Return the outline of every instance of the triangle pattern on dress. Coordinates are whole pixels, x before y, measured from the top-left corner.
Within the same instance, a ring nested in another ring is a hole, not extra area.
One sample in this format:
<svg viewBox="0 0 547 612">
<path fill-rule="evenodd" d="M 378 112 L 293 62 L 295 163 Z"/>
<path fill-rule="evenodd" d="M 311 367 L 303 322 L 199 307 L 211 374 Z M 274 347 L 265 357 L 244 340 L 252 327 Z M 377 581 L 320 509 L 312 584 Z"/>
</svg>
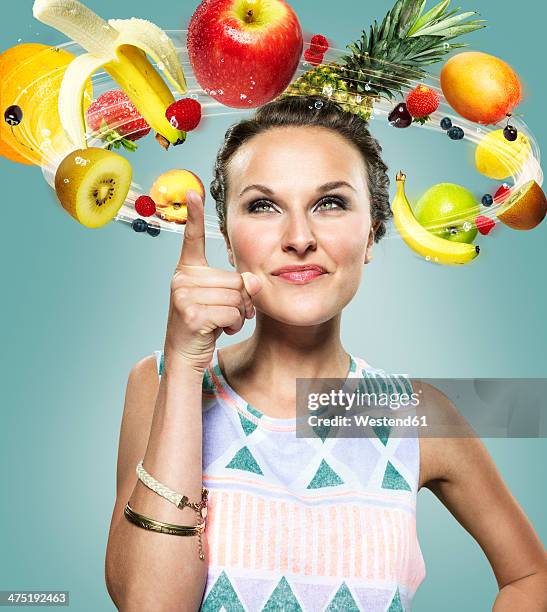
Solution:
<svg viewBox="0 0 547 612">
<path fill-rule="evenodd" d="M 226 468 L 238 469 L 263 475 L 263 473 L 251 452 L 247 446 L 243 446 L 226 466 Z"/>
<path fill-rule="evenodd" d="M 316 426 L 312 426 L 313 431 L 315 432 L 316 436 L 320 438 L 323 443 L 328 436 L 331 429 L 331 425 L 314 425 Z"/>
<path fill-rule="evenodd" d="M 257 427 L 257 424 L 254 423 L 238 411 L 238 415 L 244 432 L 246 436 L 250 435 Z"/>
<path fill-rule="evenodd" d="M 404 612 L 404 609 L 401 601 L 398 586 L 389 608 L 387 612 Z"/>
<path fill-rule="evenodd" d="M 272 593 L 261 612 L 302 612 L 302 608 L 298 601 L 285 577 L 283 576 Z"/>
<path fill-rule="evenodd" d="M 348 587 L 344 581 L 336 593 L 336 594 L 325 610 L 325 612 L 360 612 L 360 610 Z"/>
<path fill-rule="evenodd" d="M 323 458 L 321 463 L 311 482 L 309 484 L 307 488 L 309 489 L 336 486 L 344 483 L 340 477 L 329 465 Z"/>
<path fill-rule="evenodd" d="M 213 394 L 214 393 L 216 389 L 214 384 L 211 378 L 209 370 L 205 370 L 202 382 L 202 391 L 209 394 Z"/>
<path fill-rule="evenodd" d="M 382 488 L 396 490 L 406 490 L 411 491 L 411 487 L 410 487 L 405 479 L 393 465 L 388 461 L 384 475 L 382 484 Z"/>
<path fill-rule="evenodd" d="M 223 570 L 216 581 L 200 608 L 200 612 L 218 612 L 225 609 L 228 612 L 245 612 L 245 609 L 240 600 L 232 584 Z"/>
<path fill-rule="evenodd" d="M 390 426 L 379 425 L 377 426 L 373 426 L 372 428 L 376 435 L 380 440 L 385 447 L 388 441 L 391 430 Z"/>
</svg>

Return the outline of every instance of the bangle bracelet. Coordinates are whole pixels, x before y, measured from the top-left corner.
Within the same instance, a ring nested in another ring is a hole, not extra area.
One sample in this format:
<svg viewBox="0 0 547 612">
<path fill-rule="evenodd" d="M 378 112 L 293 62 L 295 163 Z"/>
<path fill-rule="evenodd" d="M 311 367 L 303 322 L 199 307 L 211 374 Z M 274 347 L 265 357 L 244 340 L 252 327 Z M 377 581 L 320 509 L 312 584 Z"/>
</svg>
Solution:
<svg viewBox="0 0 547 612">
<path fill-rule="evenodd" d="M 149 488 L 181 509 L 186 506 L 190 507 L 200 514 L 203 520 L 207 515 L 207 502 L 208 490 L 202 486 L 202 498 L 200 502 L 192 503 L 188 501 L 188 497 L 174 491 L 165 485 L 154 479 L 143 467 L 143 460 L 141 460 L 136 467 L 137 477 Z"/>
<path fill-rule="evenodd" d="M 171 535 L 185 536 L 194 535 L 198 535 L 199 547 L 199 558 L 204 559 L 202 544 L 201 535 L 205 528 L 205 522 L 203 521 L 194 526 L 178 525 L 159 521 L 152 519 L 137 512 L 131 508 L 128 501 L 124 510 L 125 517 L 132 523 L 140 527 L 148 530 Z"/>
</svg>

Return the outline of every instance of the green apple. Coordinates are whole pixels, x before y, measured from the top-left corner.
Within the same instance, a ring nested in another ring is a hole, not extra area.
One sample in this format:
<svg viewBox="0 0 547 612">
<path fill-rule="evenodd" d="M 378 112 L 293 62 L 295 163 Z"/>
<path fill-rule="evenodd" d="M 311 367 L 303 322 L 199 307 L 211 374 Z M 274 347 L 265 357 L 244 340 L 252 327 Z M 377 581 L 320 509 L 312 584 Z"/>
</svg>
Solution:
<svg viewBox="0 0 547 612">
<path fill-rule="evenodd" d="M 443 238 L 456 242 L 472 243 L 478 232 L 474 219 L 480 214 L 480 205 L 472 193 L 460 185 L 449 183 L 440 183 L 434 185 L 423 194 L 414 207 L 414 214 L 418 221 L 429 231 Z"/>
</svg>

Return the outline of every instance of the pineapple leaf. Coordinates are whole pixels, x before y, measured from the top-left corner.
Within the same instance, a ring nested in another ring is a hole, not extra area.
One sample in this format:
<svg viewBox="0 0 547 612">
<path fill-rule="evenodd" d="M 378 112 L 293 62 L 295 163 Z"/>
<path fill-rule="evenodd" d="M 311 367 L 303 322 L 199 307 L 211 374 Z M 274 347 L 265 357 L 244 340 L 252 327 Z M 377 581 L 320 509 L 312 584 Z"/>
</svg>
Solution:
<svg viewBox="0 0 547 612">
<path fill-rule="evenodd" d="M 374 47 L 377 36 L 376 37 L 377 31 L 376 32 L 377 23 L 375 19 L 374 24 L 374 26 L 371 25 L 370 29 L 369 38 L 369 44 L 368 49 L 373 49 Z"/>
<path fill-rule="evenodd" d="M 456 37 L 469 33 L 476 30 L 481 29 L 486 27 L 485 25 L 481 25 L 484 20 L 476 20 L 476 21 L 461 25 L 462 26 L 456 26 L 446 31 L 443 37 L 443 40 L 449 40 Z"/>
<path fill-rule="evenodd" d="M 379 33 L 379 37 L 380 39 L 384 39 L 387 35 L 390 29 L 391 19 L 391 12 L 388 12 L 385 17 L 382 23 Z"/>
<path fill-rule="evenodd" d="M 398 26 L 400 14 L 402 7 L 402 2 L 397 2 L 393 9 L 389 13 L 391 16 L 391 25 L 387 37 L 390 41 L 394 38 L 395 30 Z"/>
<path fill-rule="evenodd" d="M 422 2 L 419 8 L 419 10 L 415 18 L 415 22 L 420 19 L 423 13 L 427 0 L 422 0 Z"/>
<path fill-rule="evenodd" d="M 449 9 L 450 0 L 442 0 L 427 12 L 423 13 L 427 0 L 397 0 L 379 24 L 377 20 L 361 33 L 361 38 L 346 46 L 348 53 L 343 56 L 336 69 L 331 70 L 330 77 L 318 74 L 316 86 L 332 83 L 338 89 L 345 83 L 344 91 L 362 94 L 365 98 L 384 97 L 391 100 L 399 95 L 416 80 L 423 80 L 427 75 L 425 67 L 443 60 L 444 56 L 452 50 L 468 45 L 461 43 L 450 44 L 446 41 L 484 27 L 482 19 L 468 19 L 479 13 L 473 12 L 460 13 L 460 9 Z"/>
<path fill-rule="evenodd" d="M 421 28 L 412 34 L 413 37 L 427 35 L 437 35 L 442 34 L 443 30 L 447 29 L 472 16 L 478 14 L 476 11 L 470 11 L 452 17 L 448 19 L 444 19 L 433 25 Z"/>
<path fill-rule="evenodd" d="M 450 0 L 442 0 L 442 1 L 417 20 L 410 29 L 407 34 L 407 36 L 412 36 L 414 33 L 427 24 L 430 24 L 435 21 L 436 18 L 443 13 L 450 3 Z"/>
<path fill-rule="evenodd" d="M 406 37 L 409 30 L 418 17 L 420 9 L 422 4 L 422 0 L 403 0 L 403 5 L 400 14 L 398 36 L 402 38 Z"/>
<path fill-rule="evenodd" d="M 454 9 L 439 17 L 440 18 L 436 20 L 435 23 L 441 20 L 442 19 L 447 19 L 458 13 L 460 11 L 460 7 Z"/>
</svg>

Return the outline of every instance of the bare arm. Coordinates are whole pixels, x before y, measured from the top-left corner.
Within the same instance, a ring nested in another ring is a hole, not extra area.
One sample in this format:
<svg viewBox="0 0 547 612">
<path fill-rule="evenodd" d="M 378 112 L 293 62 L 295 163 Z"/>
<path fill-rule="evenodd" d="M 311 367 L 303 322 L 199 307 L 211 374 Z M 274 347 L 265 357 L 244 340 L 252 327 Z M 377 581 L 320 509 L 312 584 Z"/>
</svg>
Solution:
<svg viewBox="0 0 547 612">
<path fill-rule="evenodd" d="M 424 458 L 425 469 L 424 486 L 431 490 L 479 544 L 490 562 L 498 584 L 499 592 L 493 607 L 493 612 L 547 612 L 547 557 L 544 547 L 524 512 L 503 481 L 485 446 L 478 437 L 446 437 L 426 439 Z M 437 411 L 443 411 L 452 423 L 461 423 L 462 429 L 468 426 L 447 396 L 431 385 L 421 383 L 428 406 Z"/>
<path fill-rule="evenodd" d="M 143 466 L 155 478 L 171 488 L 188 496 L 191 502 L 201 500 L 202 474 L 202 380 L 198 373 L 166 356 L 162 378 L 159 385 L 154 355 L 142 360 L 132 368 L 128 381 L 120 437 L 117 471 L 117 493 L 107 546 L 105 569 L 106 583 L 111 597 L 118 609 L 128 612 L 146 610 L 163 611 L 194 611 L 199 609 L 205 586 L 208 565 L 205 532 L 202 536 L 205 561 L 198 557 L 198 536 L 176 536 L 153 532 L 130 523 L 122 513 L 127 500 L 135 511 L 157 520 L 176 524 L 195 525 L 199 516 L 191 508 L 180 509 L 147 487 L 136 477 L 135 468 L 139 460 L 144 457 Z"/>
</svg>

